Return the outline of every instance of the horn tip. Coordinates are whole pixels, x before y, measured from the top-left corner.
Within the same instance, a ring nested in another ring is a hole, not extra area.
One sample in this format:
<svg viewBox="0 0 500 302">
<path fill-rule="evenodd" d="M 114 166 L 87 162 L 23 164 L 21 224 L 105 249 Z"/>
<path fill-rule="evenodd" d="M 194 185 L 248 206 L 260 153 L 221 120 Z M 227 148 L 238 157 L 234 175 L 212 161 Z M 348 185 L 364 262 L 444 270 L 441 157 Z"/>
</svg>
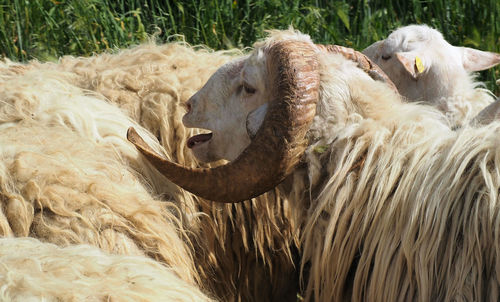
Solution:
<svg viewBox="0 0 500 302">
<path fill-rule="evenodd" d="M 162 156 L 152 149 L 145 141 L 137 132 L 134 127 L 130 127 L 127 131 L 127 138 L 138 150 L 139 151 L 150 160 L 153 158 L 156 160 L 162 161 Z"/>
<path fill-rule="evenodd" d="M 142 138 L 137 132 L 134 127 L 129 127 L 127 131 L 127 140 L 134 144 L 136 148 L 137 148 L 141 151 L 144 150 L 148 150 L 147 144 L 145 142 Z"/>
<path fill-rule="evenodd" d="M 138 134 L 135 129 L 134 127 L 129 127 L 127 131 L 127 138 L 130 142 L 134 142 L 136 137 L 138 136 Z"/>
<path fill-rule="evenodd" d="M 142 138 L 135 129 L 134 127 L 129 127 L 127 131 L 127 140 L 134 144 L 137 147 L 146 145 L 145 141 Z"/>
</svg>

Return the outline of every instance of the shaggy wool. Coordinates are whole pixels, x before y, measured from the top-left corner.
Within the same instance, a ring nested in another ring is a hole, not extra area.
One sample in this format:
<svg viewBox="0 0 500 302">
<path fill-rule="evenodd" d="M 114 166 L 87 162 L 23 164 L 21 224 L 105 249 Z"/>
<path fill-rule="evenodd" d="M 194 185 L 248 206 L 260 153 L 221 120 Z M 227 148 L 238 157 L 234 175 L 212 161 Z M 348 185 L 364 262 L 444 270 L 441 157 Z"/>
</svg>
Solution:
<svg viewBox="0 0 500 302">
<path fill-rule="evenodd" d="M 189 240 L 183 227 L 175 212 L 179 210 L 171 203 L 166 203 L 152 197 L 142 184 L 135 172 L 116 159 L 113 151 L 77 136 L 66 128 L 57 126 L 45 127 L 35 123 L 25 123 L 9 127 L 1 126 L 0 145 L 0 199 L 2 206 L 0 216 L 0 232 L 2 236 L 29 236 L 64 246 L 72 244 L 91 244 L 111 253 L 131 255 L 146 255 L 175 268 L 182 279 L 194 283 L 197 279 L 197 275 L 189 248 L 186 244 Z"/>
<path fill-rule="evenodd" d="M 110 255 L 95 247 L 84 245 L 74 245 L 63 248 L 55 245 L 41 242 L 33 238 L 1 238 L 0 243 L 0 300 L 25 302 L 30 301 L 80 301 L 84 302 L 111 301 L 167 301 L 186 302 L 213 301 L 201 293 L 199 289 L 180 279 L 173 270 L 149 258 L 140 256 L 130 256 Z"/>
<path fill-rule="evenodd" d="M 302 268 L 308 270 L 305 300 L 329 301 L 496 301 L 500 292 L 500 254 L 498 235 L 500 228 L 500 208 L 498 202 L 500 182 L 500 121 L 483 127 L 465 127 L 455 130 L 450 128 L 445 116 L 425 105 L 406 104 L 385 87 L 349 66 L 350 62 L 332 56 L 324 58 L 321 69 L 322 88 L 318 114 L 309 133 L 311 144 L 307 151 L 309 190 L 311 194 L 310 205 L 302 234 Z"/>
</svg>

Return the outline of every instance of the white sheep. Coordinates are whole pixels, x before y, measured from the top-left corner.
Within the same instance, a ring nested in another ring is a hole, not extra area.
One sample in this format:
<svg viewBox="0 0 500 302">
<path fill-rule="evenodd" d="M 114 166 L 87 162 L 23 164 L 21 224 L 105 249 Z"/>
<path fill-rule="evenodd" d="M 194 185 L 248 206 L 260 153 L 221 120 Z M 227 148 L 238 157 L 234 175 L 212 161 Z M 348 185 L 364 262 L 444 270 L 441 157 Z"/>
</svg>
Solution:
<svg viewBox="0 0 500 302">
<path fill-rule="evenodd" d="M 138 128 L 158 150 L 162 150 L 154 137 L 125 115 L 119 109 L 96 96 L 70 84 L 74 76 L 69 73 L 40 69 L 30 65 L 15 73 L 4 73 L 0 85 L 0 201 L 2 205 L 0 212 L 0 235 L 5 236 L 30 236 L 62 246 L 77 244 L 90 244 L 110 253 L 124 255 L 145 255 L 166 265 L 183 280 L 194 287 L 201 283 L 193 257 L 190 239 L 178 207 L 167 196 L 162 200 L 152 193 L 153 182 L 143 180 L 162 176 L 137 159 L 137 151 L 126 142 L 123 134 L 130 125 Z M 162 183 L 161 188 L 172 187 L 172 195 L 180 191 L 175 185 Z"/>
<path fill-rule="evenodd" d="M 474 80 L 474 72 L 490 68 L 500 63 L 500 54 L 478 50 L 466 47 L 457 47 L 450 44 L 445 40 L 440 32 L 425 25 L 408 25 L 400 28 L 391 33 L 385 40 L 377 41 L 362 52 L 379 65 L 390 78 L 394 82 L 400 93 L 410 101 L 418 101 L 430 104 L 445 113 L 453 126 L 460 126 L 474 118 L 479 112 L 495 100 L 493 94 L 484 88 L 483 84 Z"/>
<path fill-rule="evenodd" d="M 52 244 L 41 242 L 33 238 L 1 238 L 0 243 L 0 301 L 45 301 L 49 302 L 56 301 L 145 301 L 190 301 L 194 302 L 203 301 L 212 301 L 197 288 L 178 277 L 175 271 L 147 257 L 115 255 L 105 253 L 100 249 L 86 245 L 75 245 L 62 248 Z"/>
<path fill-rule="evenodd" d="M 0 142 L 0 180 L 2 209 L 0 215 L 0 235 L 5 236 L 30 236 L 49 242 L 64 246 L 71 244 L 90 244 L 112 253 L 130 255 L 147 255 L 174 268 L 182 279 L 193 284 L 199 280 L 190 250 L 188 235 L 176 213 L 178 209 L 170 202 L 164 202 L 153 197 L 141 182 L 141 178 L 122 161 L 116 158 L 114 150 L 77 136 L 66 128 L 57 126 L 45 126 L 35 123 L 26 123 L 9 127 L 1 127 Z"/>
<path fill-rule="evenodd" d="M 306 300 L 323 301 L 451 301 L 497 301 L 500 291 L 500 205 L 498 201 L 500 184 L 500 122 L 494 122 L 482 127 L 464 127 L 455 131 L 450 128 L 442 113 L 429 106 L 405 102 L 386 85 L 375 81 L 351 62 L 339 55 L 325 53 L 311 42 L 310 37 L 291 31 L 277 31 L 258 45 L 248 58 L 226 64 L 188 101 L 190 110 L 183 118 L 186 126 L 203 128 L 213 132 L 210 138 L 202 140 L 192 147 L 198 158 L 211 160 L 228 159 L 230 163 L 209 169 L 189 169 L 164 159 L 148 147 L 131 128 L 128 134 L 129 140 L 169 179 L 188 190 L 207 199 L 226 202 L 242 201 L 274 188 L 289 196 L 291 206 L 301 213 L 300 240 L 301 262 Z M 261 128 L 252 124 L 261 120 L 260 116 L 265 115 Z M 247 129 L 257 129 L 255 136 Z"/>
</svg>

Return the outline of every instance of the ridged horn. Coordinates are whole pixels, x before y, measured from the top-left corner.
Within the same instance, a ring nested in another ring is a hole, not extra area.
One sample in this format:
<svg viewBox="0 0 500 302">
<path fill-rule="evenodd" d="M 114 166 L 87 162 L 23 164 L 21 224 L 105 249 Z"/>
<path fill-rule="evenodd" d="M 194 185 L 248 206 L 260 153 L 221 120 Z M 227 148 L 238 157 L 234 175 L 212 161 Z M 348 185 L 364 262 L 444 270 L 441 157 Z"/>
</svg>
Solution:
<svg viewBox="0 0 500 302">
<path fill-rule="evenodd" d="M 170 162 L 154 152 L 131 127 L 126 136 L 148 160 L 163 174 L 174 183 L 196 195 L 209 200 L 221 202 L 240 202 L 260 195 L 272 189 L 285 179 L 294 169 L 301 159 L 307 145 L 305 136 L 316 113 L 316 103 L 318 99 L 319 79 L 318 66 L 315 47 L 309 43 L 297 41 L 281 41 L 274 44 L 266 50 L 268 75 L 274 89 L 269 96 L 269 108 L 262 126 L 248 147 L 234 161 L 222 166 L 211 168 L 189 168 Z"/>
<path fill-rule="evenodd" d="M 371 61 L 366 55 L 351 48 L 335 45 L 324 45 L 318 44 L 316 45 L 321 51 L 325 51 L 334 53 L 338 53 L 342 55 L 346 58 L 357 63 L 359 68 L 366 72 L 371 78 L 377 81 L 381 81 L 387 83 L 393 90 L 399 94 L 398 90 L 394 84 L 381 68 L 376 64 Z"/>
</svg>

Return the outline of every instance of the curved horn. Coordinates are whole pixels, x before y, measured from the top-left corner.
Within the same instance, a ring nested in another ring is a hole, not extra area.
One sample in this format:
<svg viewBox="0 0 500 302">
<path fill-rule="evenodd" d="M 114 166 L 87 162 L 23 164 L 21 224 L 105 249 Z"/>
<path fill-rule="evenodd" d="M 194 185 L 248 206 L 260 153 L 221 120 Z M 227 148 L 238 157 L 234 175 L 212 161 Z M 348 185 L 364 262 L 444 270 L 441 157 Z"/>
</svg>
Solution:
<svg viewBox="0 0 500 302">
<path fill-rule="evenodd" d="M 269 97 L 269 108 L 262 126 L 248 147 L 232 162 L 222 166 L 207 169 L 199 168 L 188 168 L 168 161 L 151 150 L 132 128 L 128 131 L 127 137 L 156 168 L 175 184 L 205 199 L 222 202 L 239 202 L 255 197 L 272 189 L 285 179 L 293 170 L 300 160 L 307 145 L 305 136 L 315 115 L 318 96 L 319 80 L 318 66 L 314 46 L 309 43 L 297 41 L 280 41 L 265 50 L 267 55 L 267 69 L 271 86 L 275 88 Z"/>
<path fill-rule="evenodd" d="M 398 90 L 394 84 L 381 68 L 370 60 L 366 55 L 351 48 L 335 45 L 325 45 L 317 44 L 316 46 L 322 51 L 342 54 L 346 59 L 351 60 L 357 63 L 359 68 L 360 68 L 368 74 L 373 79 L 377 81 L 381 81 L 387 83 L 393 90 L 399 94 Z"/>
</svg>

